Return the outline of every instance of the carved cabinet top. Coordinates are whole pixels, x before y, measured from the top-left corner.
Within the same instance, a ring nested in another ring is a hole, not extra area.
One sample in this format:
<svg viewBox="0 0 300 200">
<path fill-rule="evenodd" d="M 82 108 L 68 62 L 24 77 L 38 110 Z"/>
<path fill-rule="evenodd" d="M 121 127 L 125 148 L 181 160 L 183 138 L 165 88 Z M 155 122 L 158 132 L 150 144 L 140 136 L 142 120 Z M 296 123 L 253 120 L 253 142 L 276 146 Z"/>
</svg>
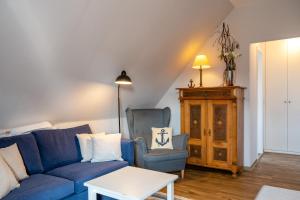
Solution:
<svg viewBox="0 0 300 200">
<path fill-rule="evenodd" d="M 229 87 L 207 87 L 187 88 L 176 88 L 179 92 L 179 98 L 180 100 L 191 99 L 232 99 L 243 98 L 244 96 L 243 92 L 245 88 L 246 87 L 236 86 L 231 86 Z"/>
</svg>

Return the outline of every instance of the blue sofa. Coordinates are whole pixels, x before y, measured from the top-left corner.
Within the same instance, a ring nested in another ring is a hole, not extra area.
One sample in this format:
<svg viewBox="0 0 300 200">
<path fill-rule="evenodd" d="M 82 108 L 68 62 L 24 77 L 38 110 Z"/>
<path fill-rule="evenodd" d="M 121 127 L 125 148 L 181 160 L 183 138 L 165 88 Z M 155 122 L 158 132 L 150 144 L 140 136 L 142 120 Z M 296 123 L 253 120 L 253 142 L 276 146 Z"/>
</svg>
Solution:
<svg viewBox="0 0 300 200">
<path fill-rule="evenodd" d="M 3 200 L 56 200 L 60 199 L 67 200 L 88 200 L 87 189 L 83 183 L 94 178 L 111 172 L 129 165 L 133 165 L 134 161 L 134 146 L 133 141 L 125 139 L 121 141 L 122 156 L 125 161 L 114 161 L 94 163 L 87 162 L 81 163 L 81 156 L 80 149 L 76 134 L 83 133 L 91 133 L 90 127 L 87 125 L 68 129 L 46 130 L 35 131 L 31 133 L 24 135 L 2 138 L 0 140 L 0 149 L 16 143 L 17 144 L 23 159 L 29 178 L 23 180 L 20 184 L 20 188 L 14 190 L 7 195 Z M 105 199 L 106 197 L 99 197 L 97 199 Z"/>
</svg>

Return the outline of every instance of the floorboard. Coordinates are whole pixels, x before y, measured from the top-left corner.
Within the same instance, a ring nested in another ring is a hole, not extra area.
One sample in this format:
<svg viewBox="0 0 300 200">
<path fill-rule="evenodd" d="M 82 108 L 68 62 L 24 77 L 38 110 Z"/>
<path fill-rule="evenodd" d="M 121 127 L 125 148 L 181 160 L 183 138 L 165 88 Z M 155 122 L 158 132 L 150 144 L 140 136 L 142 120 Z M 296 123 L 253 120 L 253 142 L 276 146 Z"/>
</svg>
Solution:
<svg viewBox="0 0 300 200">
<path fill-rule="evenodd" d="M 189 166 L 187 167 L 184 179 L 178 180 L 175 184 L 175 194 L 178 195 L 193 199 L 218 200 L 253 200 L 260 189 L 264 185 L 268 185 L 280 187 L 297 190 L 300 190 L 300 156 L 283 154 L 265 153 L 257 164 L 251 171 L 245 171 L 236 178 L 232 178 L 231 174 L 227 172 L 216 170 L 210 170 L 201 168 L 197 168 Z"/>
</svg>

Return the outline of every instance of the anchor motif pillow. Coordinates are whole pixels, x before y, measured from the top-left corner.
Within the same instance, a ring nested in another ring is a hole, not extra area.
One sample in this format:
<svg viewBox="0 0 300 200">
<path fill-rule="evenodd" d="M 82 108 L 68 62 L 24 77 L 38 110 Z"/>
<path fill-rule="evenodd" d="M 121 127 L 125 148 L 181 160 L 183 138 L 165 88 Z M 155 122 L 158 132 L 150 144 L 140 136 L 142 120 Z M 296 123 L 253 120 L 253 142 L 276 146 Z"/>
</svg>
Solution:
<svg viewBox="0 0 300 200">
<path fill-rule="evenodd" d="M 173 149 L 172 138 L 172 128 L 166 127 L 164 128 L 152 128 L 152 142 L 151 149 Z"/>
</svg>

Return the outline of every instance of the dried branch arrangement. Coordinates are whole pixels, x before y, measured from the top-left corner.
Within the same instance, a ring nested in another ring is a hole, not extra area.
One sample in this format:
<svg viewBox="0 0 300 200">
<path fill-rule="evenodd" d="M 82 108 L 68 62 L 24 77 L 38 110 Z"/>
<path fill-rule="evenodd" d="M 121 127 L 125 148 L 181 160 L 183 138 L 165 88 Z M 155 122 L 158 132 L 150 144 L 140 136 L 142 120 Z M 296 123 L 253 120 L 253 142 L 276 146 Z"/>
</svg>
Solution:
<svg viewBox="0 0 300 200">
<path fill-rule="evenodd" d="M 222 32 L 221 30 L 220 35 L 217 39 L 216 42 L 218 43 L 220 52 L 219 58 L 226 63 L 226 70 L 235 70 L 236 68 L 236 66 L 235 59 L 241 56 L 241 54 L 235 51 L 239 49 L 239 47 L 240 47 L 238 42 L 235 39 L 230 33 L 230 30 L 228 24 L 223 23 L 222 28 Z"/>
</svg>

